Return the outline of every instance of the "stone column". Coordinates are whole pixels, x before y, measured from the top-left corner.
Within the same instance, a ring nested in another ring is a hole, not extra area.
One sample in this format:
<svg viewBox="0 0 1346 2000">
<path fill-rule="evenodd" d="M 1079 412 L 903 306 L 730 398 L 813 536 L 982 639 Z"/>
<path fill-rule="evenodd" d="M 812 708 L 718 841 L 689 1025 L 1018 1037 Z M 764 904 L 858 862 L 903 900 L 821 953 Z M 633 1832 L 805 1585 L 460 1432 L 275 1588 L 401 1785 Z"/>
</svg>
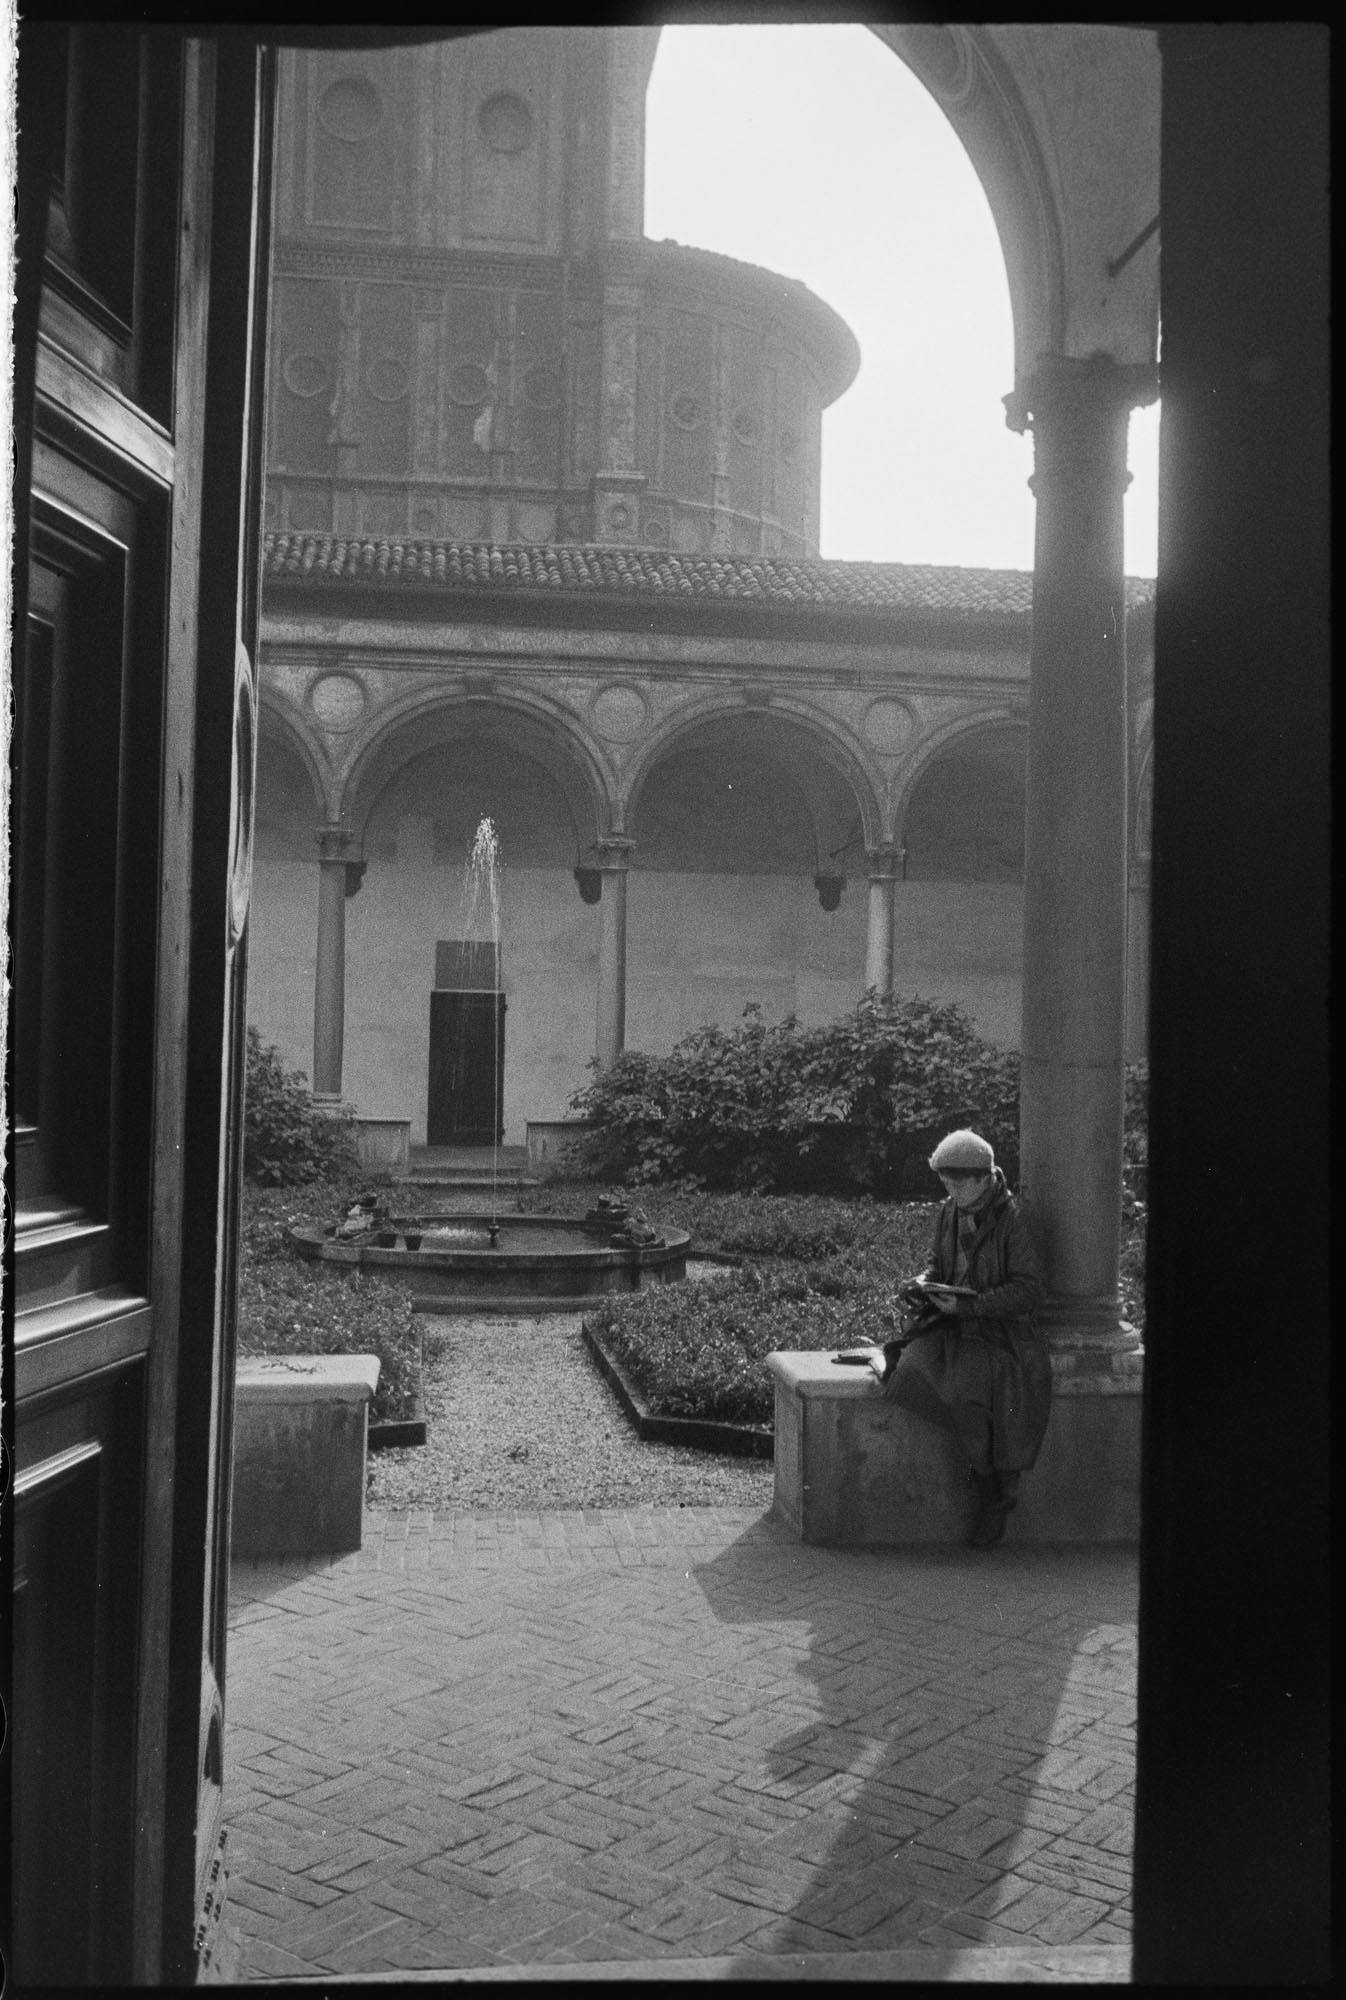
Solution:
<svg viewBox="0 0 1346 2000">
<path fill-rule="evenodd" d="M 314 1043 L 312 1094 L 318 1105 L 339 1103 L 342 1093 L 345 962 L 345 909 L 349 852 L 353 837 L 349 830 L 331 823 L 319 829 L 317 836 L 320 854 L 318 917 L 314 1004 Z"/>
<path fill-rule="evenodd" d="M 1127 749 L 1123 519 L 1129 410 L 1158 393 L 1153 370 L 1125 368 L 1104 357 L 1082 362 L 1047 356 L 1021 400 L 1034 437 L 1036 518 L 1030 682 L 1024 917 L 1021 1119 L 1021 1181 L 1044 1251 L 1048 1297 L 1042 1324 L 1060 1357 L 1136 1348 L 1136 1335 L 1120 1317 L 1119 1268 L 1127 913 Z"/>
<path fill-rule="evenodd" d="M 628 866 L 635 841 L 616 835 L 597 844 L 598 866 L 602 877 L 596 1050 L 599 1066 L 605 1070 L 618 1058 L 624 1048 L 626 981 L 626 894 Z"/>
<path fill-rule="evenodd" d="M 891 993 L 893 976 L 893 944 L 894 884 L 898 863 L 898 852 L 891 844 L 866 849 L 869 865 L 869 887 L 865 990 L 873 988 L 884 998 Z"/>
</svg>

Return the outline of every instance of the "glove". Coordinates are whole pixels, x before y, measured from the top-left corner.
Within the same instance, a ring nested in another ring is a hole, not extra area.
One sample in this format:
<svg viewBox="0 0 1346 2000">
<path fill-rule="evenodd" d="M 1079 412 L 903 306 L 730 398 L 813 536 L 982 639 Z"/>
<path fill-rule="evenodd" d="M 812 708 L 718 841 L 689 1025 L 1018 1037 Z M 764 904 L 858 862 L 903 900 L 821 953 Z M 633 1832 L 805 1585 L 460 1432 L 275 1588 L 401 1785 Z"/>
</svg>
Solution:
<svg viewBox="0 0 1346 2000">
<path fill-rule="evenodd" d="M 902 1338 L 883 1342 L 883 1351 L 884 1363 L 882 1373 L 878 1376 L 881 1383 L 887 1383 L 894 1371 L 907 1343 Z"/>
</svg>

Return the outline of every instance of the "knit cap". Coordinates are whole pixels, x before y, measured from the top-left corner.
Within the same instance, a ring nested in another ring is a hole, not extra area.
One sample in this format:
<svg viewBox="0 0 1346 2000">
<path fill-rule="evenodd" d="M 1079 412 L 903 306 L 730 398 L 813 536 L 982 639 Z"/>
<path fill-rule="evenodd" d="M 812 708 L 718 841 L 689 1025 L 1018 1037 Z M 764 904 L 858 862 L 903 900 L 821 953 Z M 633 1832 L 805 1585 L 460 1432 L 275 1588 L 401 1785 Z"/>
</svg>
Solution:
<svg viewBox="0 0 1346 2000">
<path fill-rule="evenodd" d="M 963 1128 L 951 1132 L 942 1139 L 929 1159 L 929 1165 L 936 1172 L 949 1169 L 969 1170 L 985 1174 L 993 1172 L 995 1163 L 993 1150 L 990 1144 L 974 1131 Z"/>
</svg>

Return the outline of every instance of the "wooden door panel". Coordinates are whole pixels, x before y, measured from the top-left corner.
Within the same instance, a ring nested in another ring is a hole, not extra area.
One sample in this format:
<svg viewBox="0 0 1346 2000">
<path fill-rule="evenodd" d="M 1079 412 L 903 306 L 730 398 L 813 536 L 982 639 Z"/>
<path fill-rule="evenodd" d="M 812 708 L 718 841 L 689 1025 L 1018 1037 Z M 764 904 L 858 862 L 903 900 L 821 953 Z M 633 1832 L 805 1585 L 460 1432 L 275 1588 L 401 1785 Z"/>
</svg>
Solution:
<svg viewBox="0 0 1346 2000">
<path fill-rule="evenodd" d="M 16 519 L 17 710 L 15 1035 L 19 1078 L 15 1234 L 16 1546 L 22 1558 L 14 1797 L 24 1908 L 11 1970 L 20 1983 L 189 1983 L 209 1959 L 220 1900 L 222 1748 L 237 1162 L 255 698 L 247 639 L 255 622 L 259 367 L 268 208 L 270 59 L 248 43 L 24 20 L 20 51 L 21 300 L 16 317 L 16 456 L 24 482 Z"/>
<path fill-rule="evenodd" d="M 436 991 L 431 994 L 430 1057 L 427 1114 L 427 1144 L 434 1145 L 490 1144 L 502 1134 L 505 996 L 475 991 Z"/>
<path fill-rule="evenodd" d="M 52 28 L 54 67 L 49 109 L 53 157 L 46 221 L 44 322 L 57 346 L 167 430 L 172 428 L 175 339 L 175 294 L 171 276 L 176 256 L 184 47 L 175 36 L 140 37 L 119 23 L 90 22 Z"/>
<path fill-rule="evenodd" d="M 134 1846 L 134 1694 L 140 1549 L 138 1497 L 143 1413 L 143 1357 L 112 1366 L 63 1390 L 26 1398 L 17 1428 L 14 1533 L 14 1962 L 27 1983 L 51 1985 L 111 1984 L 131 1979 L 133 1953 L 128 1919 Z"/>
<path fill-rule="evenodd" d="M 145 1511 L 143 1489 L 145 1364 L 156 1334 L 149 1251 L 155 1050 L 144 1024 L 153 1021 L 161 769 L 158 716 L 164 701 L 163 568 L 165 490 L 96 437 L 73 457 L 65 412 L 47 408 L 33 457 L 26 634 L 15 694 L 22 750 L 15 824 L 15 1080 L 21 1115 L 14 1179 L 15 1587 L 16 1591 L 14 1844 L 20 1870 L 14 1965 L 24 1983 L 84 1984 L 133 1978 L 132 1894 L 137 1834 L 135 1767 Z"/>
<path fill-rule="evenodd" d="M 19 1984 L 190 1984 L 208 1967 L 221 1900 L 222 1740 L 242 1059 L 256 696 L 253 672 L 275 52 L 245 31 L 140 30 L 134 23 L 45 22 L 25 15 L 19 27 L 14 363 L 15 852 L 17 1097 L 13 1379 L 17 1646 L 12 1716 L 19 1893 L 10 1976 Z"/>
</svg>

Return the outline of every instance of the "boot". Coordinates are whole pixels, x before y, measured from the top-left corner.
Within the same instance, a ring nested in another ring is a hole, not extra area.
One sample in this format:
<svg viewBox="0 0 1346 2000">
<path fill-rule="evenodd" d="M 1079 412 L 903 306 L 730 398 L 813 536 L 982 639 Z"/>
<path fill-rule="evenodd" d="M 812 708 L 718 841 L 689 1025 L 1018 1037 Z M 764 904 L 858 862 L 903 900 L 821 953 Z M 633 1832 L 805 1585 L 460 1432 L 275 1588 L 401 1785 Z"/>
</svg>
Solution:
<svg viewBox="0 0 1346 2000">
<path fill-rule="evenodd" d="M 965 1539 L 966 1545 L 976 1548 L 991 1547 L 1003 1538 L 1008 1514 L 1017 1502 L 1018 1473 L 982 1474 L 974 1472 L 973 1477 L 978 1496 L 978 1513 Z"/>
</svg>

